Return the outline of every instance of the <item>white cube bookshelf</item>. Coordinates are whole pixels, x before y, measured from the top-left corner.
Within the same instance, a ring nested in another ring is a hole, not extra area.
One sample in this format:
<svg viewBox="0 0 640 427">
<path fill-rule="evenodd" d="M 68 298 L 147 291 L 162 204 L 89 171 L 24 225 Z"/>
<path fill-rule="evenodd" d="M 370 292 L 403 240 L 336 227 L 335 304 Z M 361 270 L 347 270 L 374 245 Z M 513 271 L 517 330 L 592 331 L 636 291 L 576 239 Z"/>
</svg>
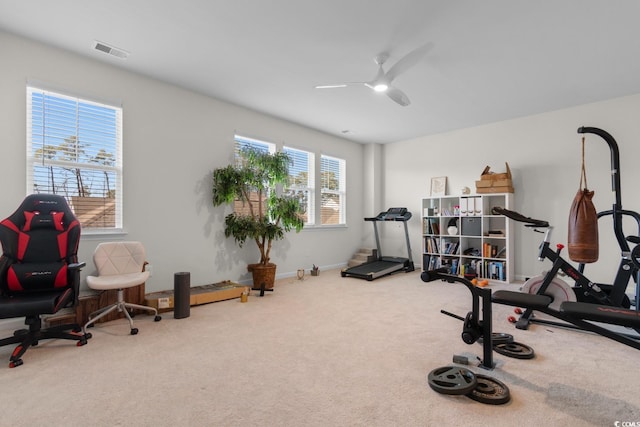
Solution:
<svg viewBox="0 0 640 427">
<path fill-rule="evenodd" d="M 514 276 L 513 253 L 513 235 L 509 220 L 505 216 L 492 214 L 492 208 L 497 206 L 513 210 L 513 193 L 496 193 L 490 194 L 430 197 L 422 199 L 422 270 L 446 267 L 450 268 L 451 272 L 458 275 L 471 274 L 475 273 L 481 279 L 510 283 Z"/>
</svg>

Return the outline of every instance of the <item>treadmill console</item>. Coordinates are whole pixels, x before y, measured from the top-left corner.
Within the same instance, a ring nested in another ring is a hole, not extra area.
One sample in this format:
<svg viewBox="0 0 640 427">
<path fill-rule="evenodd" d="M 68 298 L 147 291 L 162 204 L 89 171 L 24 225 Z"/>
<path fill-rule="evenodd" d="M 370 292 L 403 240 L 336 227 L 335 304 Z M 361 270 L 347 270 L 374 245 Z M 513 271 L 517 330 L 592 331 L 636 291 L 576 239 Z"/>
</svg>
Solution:
<svg viewBox="0 0 640 427">
<path fill-rule="evenodd" d="M 377 217 L 373 220 L 380 221 L 407 221 L 411 218 L 411 214 L 406 208 L 402 207 L 395 207 L 388 210 L 389 211 L 379 213 Z"/>
</svg>

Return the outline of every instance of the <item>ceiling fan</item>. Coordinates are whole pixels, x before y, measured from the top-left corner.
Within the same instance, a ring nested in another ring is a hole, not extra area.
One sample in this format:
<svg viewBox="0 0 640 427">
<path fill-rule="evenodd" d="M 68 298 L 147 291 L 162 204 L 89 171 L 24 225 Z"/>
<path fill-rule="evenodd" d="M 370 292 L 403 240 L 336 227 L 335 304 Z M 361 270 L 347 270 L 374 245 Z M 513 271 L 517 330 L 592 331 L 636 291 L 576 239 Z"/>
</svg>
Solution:
<svg viewBox="0 0 640 427">
<path fill-rule="evenodd" d="M 423 59 L 427 52 L 434 46 L 430 42 L 413 50 L 400 59 L 385 73 L 383 66 L 390 56 L 385 52 L 379 54 L 374 58 L 374 62 L 378 65 L 378 70 L 377 74 L 373 80 L 366 82 L 347 82 L 343 83 L 320 85 L 314 87 L 317 89 L 326 89 L 341 88 L 356 85 L 363 85 L 377 92 L 382 92 L 388 94 L 386 95 L 401 106 L 407 106 L 411 103 L 408 97 L 403 91 L 391 85 L 397 76 L 403 73 Z"/>
</svg>

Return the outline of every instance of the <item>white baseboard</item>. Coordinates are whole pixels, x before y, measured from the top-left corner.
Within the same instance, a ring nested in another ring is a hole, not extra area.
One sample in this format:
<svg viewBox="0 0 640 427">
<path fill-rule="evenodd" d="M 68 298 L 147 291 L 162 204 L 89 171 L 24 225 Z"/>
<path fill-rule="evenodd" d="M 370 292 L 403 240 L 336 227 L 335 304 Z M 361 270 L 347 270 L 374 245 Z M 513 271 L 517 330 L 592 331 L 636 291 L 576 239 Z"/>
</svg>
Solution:
<svg viewBox="0 0 640 427">
<path fill-rule="evenodd" d="M 341 269 L 346 267 L 348 263 L 343 263 L 329 265 L 319 266 L 318 267 L 320 271 L 325 270 Z M 292 272 L 287 272 L 276 274 L 276 280 L 294 277 L 297 277 L 297 270 Z M 246 285 L 252 285 L 252 279 L 247 279 L 238 281 L 239 284 Z M 310 275 L 309 269 L 305 269 L 305 275 Z"/>
</svg>

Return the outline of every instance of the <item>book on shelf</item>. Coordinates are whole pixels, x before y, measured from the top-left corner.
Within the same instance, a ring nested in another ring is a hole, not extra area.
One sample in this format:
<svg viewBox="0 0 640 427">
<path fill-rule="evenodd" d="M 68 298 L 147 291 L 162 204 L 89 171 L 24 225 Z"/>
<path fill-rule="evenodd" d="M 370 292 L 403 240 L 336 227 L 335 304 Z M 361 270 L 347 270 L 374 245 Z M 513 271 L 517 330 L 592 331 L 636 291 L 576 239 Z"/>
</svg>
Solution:
<svg viewBox="0 0 640 427">
<path fill-rule="evenodd" d="M 478 260 L 477 262 L 471 261 L 470 266 L 475 267 L 476 273 L 479 278 L 484 278 L 488 279 L 506 281 L 506 263 L 503 261 L 490 261 L 484 260 L 482 261 Z"/>
<path fill-rule="evenodd" d="M 450 272 L 454 275 L 459 274 L 459 270 L 458 265 L 459 265 L 459 261 L 456 257 L 455 259 L 452 259 Z"/>
<path fill-rule="evenodd" d="M 439 235 L 440 231 L 439 224 L 437 219 L 429 218 L 423 218 L 423 234 L 428 234 Z"/>
<path fill-rule="evenodd" d="M 499 262 L 497 263 L 498 267 L 498 279 L 503 281 L 506 280 L 505 271 L 505 263 L 503 262 Z"/>
<path fill-rule="evenodd" d="M 425 236 L 425 245 L 427 253 L 433 254 L 437 254 L 440 253 L 437 241 L 437 238 L 436 238 L 432 236 Z"/>
<path fill-rule="evenodd" d="M 430 225 L 432 232 L 432 234 L 437 235 L 441 234 L 440 233 L 439 223 L 438 220 L 430 219 Z"/>
<path fill-rule="evenodd" d="M 498 256 L 498 247 L 499 246 L 484 242 L 483 247 L 483 257 L 488 258 L 494 258 Z"/>
<path fill-rule="evenodd" d="M 441 259 L 437 256 L 430 256 L 426 270 L 433 270 L 441 267 Z"/>
<path fill-rule="evenodd" d="M 428 270 L 428 266 L 429 266 L 431 256 L 429 254 L 425 253 L 423 253 L 422 261 L 422 265 L 424 270 Z"/>
<path fill-rule="evenodd" d="M 441 250 L 442 248 L 442 253 L 445 254 L 450 255 L 457 254 L 459 245 L 459 240 L 454 240 L 444 239 L 443 238 Z"/>
</svg>

